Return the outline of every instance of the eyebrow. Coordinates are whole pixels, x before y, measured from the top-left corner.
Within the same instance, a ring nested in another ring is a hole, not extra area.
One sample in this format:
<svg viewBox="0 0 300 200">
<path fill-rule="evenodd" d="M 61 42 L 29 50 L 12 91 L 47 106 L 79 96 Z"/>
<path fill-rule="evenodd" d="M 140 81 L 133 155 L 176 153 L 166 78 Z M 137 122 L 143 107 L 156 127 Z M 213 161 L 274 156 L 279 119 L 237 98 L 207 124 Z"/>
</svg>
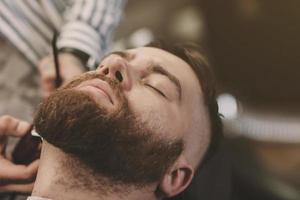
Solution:
<svg viewBox="0 0 300 200">
<path fill-rule="evenodd" d="M 152 65 L 146 70 L 151 73 L 156 73 L 166 76 L 176 87 L 176 89 L 179 95 L 179 100 L 181 100 L 182 92 L 182 88 L 180 82 L 176 77 L 161 66 L 158 64 L 154 64 Z"/>
</svg>

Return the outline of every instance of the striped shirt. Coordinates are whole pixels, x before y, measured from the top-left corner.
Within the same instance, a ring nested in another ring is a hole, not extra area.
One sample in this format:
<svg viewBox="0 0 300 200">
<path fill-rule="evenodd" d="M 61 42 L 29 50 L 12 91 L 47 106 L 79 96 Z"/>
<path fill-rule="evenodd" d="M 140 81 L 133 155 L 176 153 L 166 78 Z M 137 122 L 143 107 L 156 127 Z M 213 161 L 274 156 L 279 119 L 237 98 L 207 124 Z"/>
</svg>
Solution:
<svg viewBox="0 0 300 200">
<path fill-rule="evenodd" d="M 125 0 L 0 0 L 0 34 L 7 38 L 33 65 L 37 65 L 40 59 L 47 55 L 50 51 L 50 44 L 54 30 L 59 31 L 60 33 L 57 44 L 58 48 L 62 48 L 66 47 L 80 50 L 89 55 L 92 60 L 98 62 L 108 49 L 110 45 L 113 32 L 118 24 L 122 13 Z"/>
</svg>

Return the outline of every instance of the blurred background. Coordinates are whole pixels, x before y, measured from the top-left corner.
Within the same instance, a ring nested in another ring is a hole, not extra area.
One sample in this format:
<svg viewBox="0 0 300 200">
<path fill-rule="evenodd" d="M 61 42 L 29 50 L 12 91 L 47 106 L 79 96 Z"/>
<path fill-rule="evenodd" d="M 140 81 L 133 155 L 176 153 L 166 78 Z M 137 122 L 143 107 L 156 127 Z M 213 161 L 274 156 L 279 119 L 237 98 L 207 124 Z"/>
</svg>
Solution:
<svg viewBox="0 0 300 200">
<path fill-rule="evenodd" d="M 144 45 L 156 38 L 177 42 L 195 42 L 203 46 L 207 49 L 210 61 L 217 76 L 218 86 L 218 101 L 224 124 L 225 140 L 217 155 L 212 159 L 210 163 L 200 170 L 192 186 L 181 196 L 174 199 L 198 199 L 215 200 L 229 199 L 300 200 L 300 194 L 300 52 L 300 0 L 231 0 L 224 1 L 212 0 L 129 0 L 125 9 L 124 15 L 114 39 L 113 48 L 118 50 L 127 48 L 131 48 Z M 11 114 L 26 119 L 30 119 L 35 106 L 39 101 L 38 81 L 36 77 L 28 79 L 34 73 L 31 68 L 25 68 L 18 72 L 23 75 L 14 76 L 17 83 L 1 91 L 0 101 L 2 105 L 0 114 Z M 15 71 L 1 68 L 0 87 L 2 87 Z M 27 99 L 25 107 L 23 98 Z"/>
</svg>

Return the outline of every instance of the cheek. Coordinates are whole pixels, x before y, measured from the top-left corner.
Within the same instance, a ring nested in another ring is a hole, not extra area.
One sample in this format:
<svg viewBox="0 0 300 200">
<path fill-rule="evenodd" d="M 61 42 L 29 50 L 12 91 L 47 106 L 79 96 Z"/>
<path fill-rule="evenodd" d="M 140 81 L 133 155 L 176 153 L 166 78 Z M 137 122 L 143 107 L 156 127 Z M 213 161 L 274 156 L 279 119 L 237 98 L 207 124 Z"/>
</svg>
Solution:
<svg viewBox="0 0 300 200">
<path fill-rule="evenodd" d="M 148 125 L 155 133 L 160 134 L 165 134 L 177 136 L 180 131 L 182 123 L 180 112 L 178 106 L 174 103 L 169 102 L 154 94 L 150 91 L 145 91 L 133 90 L 126 95 L 128 99 L 129 106 L 132 111 L 140 120 Z"/>
</svg>

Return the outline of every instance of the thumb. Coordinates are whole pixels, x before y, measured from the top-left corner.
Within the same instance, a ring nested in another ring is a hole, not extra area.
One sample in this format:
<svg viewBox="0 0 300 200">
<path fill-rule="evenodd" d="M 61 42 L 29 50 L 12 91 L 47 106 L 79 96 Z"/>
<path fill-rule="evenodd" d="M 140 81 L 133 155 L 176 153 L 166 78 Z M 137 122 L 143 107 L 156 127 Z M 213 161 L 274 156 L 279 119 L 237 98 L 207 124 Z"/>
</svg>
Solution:
<svg viewBox="0 0 300 200">
<path fill-rule="evenodd" d="M 0 134 L 3 135 L 10 136 L 21 137 L 25 135 L 30 128 L 32 126 L 27 122 L 23 121 L 16 118 L 12 117 L 8 115 L 5 115 L 0 117 Z"/>
</svg>

